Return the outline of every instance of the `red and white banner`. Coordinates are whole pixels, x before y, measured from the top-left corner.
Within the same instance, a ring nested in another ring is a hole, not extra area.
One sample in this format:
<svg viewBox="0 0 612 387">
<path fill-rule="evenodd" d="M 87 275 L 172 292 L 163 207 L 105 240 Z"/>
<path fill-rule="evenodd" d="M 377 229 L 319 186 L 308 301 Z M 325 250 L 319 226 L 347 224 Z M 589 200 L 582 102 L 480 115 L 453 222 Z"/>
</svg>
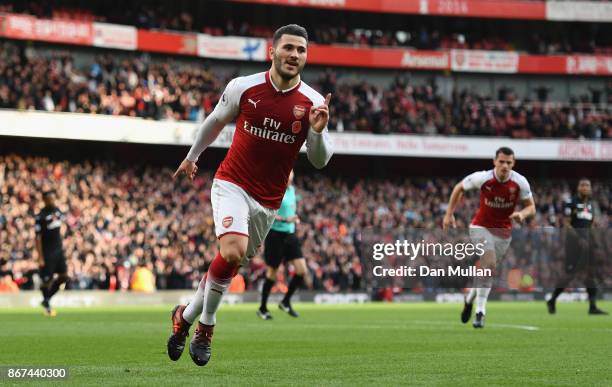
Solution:
<svg viewBox="0 0 612 387">
<path fill-rule="evenodd" d="M 221 37 L 202 34 L 198 34 L 197 39 L 197 55 L 202 57 L 224 59 L 259 61 L 266 61 L 266 56 L 267 40 L 260 38 L 253 38 L 229 36 L 225 36 Z"/>
<path fill-rule="evenodd" d="M 503 0 L 378 0 L 232 0 L 237 2 L 313 8 L 360 11 L 367 12 L 408 14 L 423 14 L 447 16 L 479 17 L 511 19 L 536 19 L 543 20 L 545 16 L 545 6 L 543 1 Z"/>
<path fill-rule="evenodd" d="M 357 0 L 232 0 L 236 2 L 312 8 L 384 13 L 411 14 L 423 14 L 443 16 L 455 16 L 481 18 L 513 19 L 526 20 L 554 20 L 577 21 L 612 22 L 612 3 L 604 1 L 536 1 L 514 0 Z"/>
<path fill-rule="evenodd" d="M 546 1 L 546 20 L 565 21 L 576 21 L 599 22 L 608 22 L 612 21 L 612 3 L 603 1 Z"/>
<path fill-rule="evenodd" d="M 115 24 L 101 23 L 93 22 L 93 45 L 98 47 L 113 48 L 127 50 L 136 50 L 138 45 L 137 38 L 137 29 L 132 26 L 119 25 Z"/>
<path fill-rule="evenodd" d="M 60 20 L 38 19 L 35 16 L 10 14 L 5 16 L 0 33 L 5 36 L 17 39 L 23 39 L 86 45 L 91 45 L 93 40 L 92 27 L 92 23 L 75 21 Z"/>
<path fill-rule="evenodd" d="M 573 74 L 603 76 L 612 76 L 612 56 L 594 55 L 527 55 L 503 51 L 457 50 L 426 51 L 396 48 L 378 48 L 309 44 L 308 64 L 373 68 L 432 70 L 449 70 L 461 72 L 516 73 L 541 74 Z M 73 22 L 37 19 L 28 15 L 0 14 L 0 36 L 8 38 L 48 41 L 52 42 L 165 53 L 223 59 L 265 61 L 270 42 L 259 38 L 235 37 L 217 37 L 200 34 L 164 31 L 137 30 L 132 27 L 100 23 Z"/>
<path fill-rule="evenodd" d="M 612 75 L 612 56 L 606 57 L 588 56 L 572 55 L 566 57 L 566 70 L 568 74 L 577 74 L 600 75 Z"/>
<path fill-rule="evenodd" d="M 137 50 L 142 51 L 158 52 L 193 56 L 197 56 L 197 35 L 192 33 L 169 32 L 144 30 L 139 29 L 137 38 L 138 44 Z"/>
<path fill-rule="evenodd" d="M 382 135 L 358 133 L 340 133 L 330 132 L 335 154 L 407 157 L 484 159 L 490 159 L 498 147 L 507 146 L 513 149 L 521 160 L 570 160 L 593 161 L 612 161 L 612 140 L 598 140 L 533 139 L 525 140 L 477 136 L 455 137 L 408 135 L 395 134 L 391 135 Z M 69 113 L 55 113 L 24 111 L 0 110 L 0 135 L 120 142 L 159 144 L 192 145 L 199 125 L 193 122 L 154 121 L 131 117 Z M 227 148 L 231 145 L 235 127 L 229 124 L 211 146 L 221 148 Z M 305 152 L 305 145 L 301 150 Z"/>
<path fill-rule="evenodd" d="M 445 70 L 449 68 L 449 57 L 448 52 L 438 51 L 404 51 L 401 62 L 401 67 L 411 68 L 412 69 L 430 69 Z"/>
<path fill-rule="evenodd" d="M 470 72 L 507 73 L 518 73 L 519 55 L 515 52 L 492 51 L 474 50 L 459 50 L 453 49 L 451 52 L 451 71 Z"/>
<path fill-rule="evenodd" d="M 394 48 L 379 48 L 375 49 L 334 45 L 319 45 L 314 43 L 309 45 L 308 50 L 308 63 L 312 64 L 382 68 L 400 68 L 442 70 L 449 69 L 449 56 L 448 52 L 442 51 L 425 51 L 409 50 Z"/>
</svg>

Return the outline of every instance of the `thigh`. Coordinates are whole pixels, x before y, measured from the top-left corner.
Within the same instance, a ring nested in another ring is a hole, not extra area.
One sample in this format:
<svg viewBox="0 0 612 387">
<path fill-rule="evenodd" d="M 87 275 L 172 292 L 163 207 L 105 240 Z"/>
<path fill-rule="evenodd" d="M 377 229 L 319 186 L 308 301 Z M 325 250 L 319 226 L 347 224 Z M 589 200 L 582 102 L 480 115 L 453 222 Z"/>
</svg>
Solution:
<svg viewBox="0 0 612 387">
<path fill-rule="evenodd" d="M 480 258 L 480 263 L 486 267 L 495 266 L 497 254 L 496 256 L 495 240 L 494 236 L 486 228 L 480 227 L 470 227 L 469 232 L 470 238 L 474 244 L 483 244 L 484 254 Z"/>
<path fill-rule="evenodd" d="M 67 268 L 66 259 L 63 253 L 59 253 L 56 259 L 56 265 L 55 263 L 54 273 L 56 273 L 60 275 L 66 275 L 67 273 Z"/>
<path fill-rule="evenodd" d="M 211 200 L 213 211 L 213 215 L 215 226 L 215 232 L 218 239 L 224 235 L 229 234 L 237 234 L 249 237 L 249 205 L 244 193 L 241 188 L 231 183 L 222 180 L 214 179 L 211 191 Z"/>
<path fill-rule="evenodd" d="M 511 242 L 511 238 L 503 238 L 496 236 L 494 236 L 494 244 L 495 248 L 496 258 L 498 261 L 504 258 L 505 255 L 509 247 Z"/>
<path fill-rule="evenodd" d="M 251 197 L 250 208 L 250 214 L 248 226 L 249 241 L 246 254 L 247 259 L 253 257 L 261 246 L 269 232 L 276 216 L 277 210 L 269 209 L 262 206 Z"/>
</svg>

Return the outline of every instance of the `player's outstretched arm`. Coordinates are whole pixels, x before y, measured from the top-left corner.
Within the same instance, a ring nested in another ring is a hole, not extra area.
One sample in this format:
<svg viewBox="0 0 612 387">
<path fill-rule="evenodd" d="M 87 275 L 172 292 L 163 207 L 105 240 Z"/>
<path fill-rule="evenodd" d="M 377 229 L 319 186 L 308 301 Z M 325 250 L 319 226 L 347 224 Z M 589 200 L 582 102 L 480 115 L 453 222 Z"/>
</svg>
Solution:
<svg viewBox="0 0 612 387">
<path fill-rule="evenodd" d="M 515 211 L 510 215 L 510 219 L 522 223 L 526 219 L 535 215 L 536 211 L 534 200 L 530 196 L 530 198 L 523 200 L 523 204 L 524 208 L 520 211 Z"/>
<path fill-rule="evenodd" d="M 455 185 L 451 194 L 447 208 L 446 213 L 443 220 L 443 229 L 447 229 L 450 227 L 456 228 L 456 221 L 454 216 L 454 212 L 460 200 L 464 193 L 463 182 L 460 182 Z"/>
<path fill-rule="evenodd" d="M 331 140 L 327 131 L 327 125 L 329 118 L 329 103 L 331 98 L 331 94 L 327 94 L 323 105 L 311 109 L 309 113 L 309 118 L 310 128 L 308 134 L 306 146 L 307 148 L 307 156 L 312 165 L 318 169 L 325 167 L 333 154 L 333 150 Z"/>
<path fill-rule="evenodd" d="M 198 129 L 195 141 L 186 157 L 175 172 L 172 178 L 175 178 L 182 173 L 186 174 L 190 180 L 193 180 L 197 172 L 196 162 L 201 154 L 208 146 L 214 142 L 225 126 L 225 123 L 220 121 L 211 113 L 203 122 Z"/>
</svg>

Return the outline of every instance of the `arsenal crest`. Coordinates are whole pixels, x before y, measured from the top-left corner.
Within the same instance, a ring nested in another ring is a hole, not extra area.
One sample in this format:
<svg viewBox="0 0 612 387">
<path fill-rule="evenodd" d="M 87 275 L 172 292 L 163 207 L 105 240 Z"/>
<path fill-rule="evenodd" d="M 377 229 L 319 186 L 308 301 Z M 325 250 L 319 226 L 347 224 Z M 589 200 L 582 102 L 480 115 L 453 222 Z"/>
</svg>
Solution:
<svg viewBox="0 0 612 387">
<path fill-rule="evenodd" d="M 514 193 L 516 192 L 516 188 L 514 187 L 510 187 L 509 190 L 510 193 Z"/>
<path fill-rule="evenodd" d="M 292 124 L 292 133 L 297 134 L 301 131 L 301 121 L 294 121 Z"/>
<path fill-rule="evenodd" d="M 233 218 L 232 216 L 228 216 L 224 218 L 223 217 L 222 224 L 225 228 L 229 228 L 233 223 Z"/>
<path fill-rule="evenodd" d="M 293 113 L 296 119 L 300 119 L 304 116 L 306 109 L 305 107 L 299 105 L 295 105 L 293 109 Z"/>
</svg>

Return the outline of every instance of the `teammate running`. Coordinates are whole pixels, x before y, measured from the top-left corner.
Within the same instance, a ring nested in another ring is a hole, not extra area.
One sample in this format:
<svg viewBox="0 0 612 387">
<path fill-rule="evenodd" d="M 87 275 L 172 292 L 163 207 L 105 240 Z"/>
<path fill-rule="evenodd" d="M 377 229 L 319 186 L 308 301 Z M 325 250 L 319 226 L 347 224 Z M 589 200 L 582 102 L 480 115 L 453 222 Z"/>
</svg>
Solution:
<svg viewBox="0 0 612 387">
<path fill-rule="evenodd" d="M 485 253 L 480 257 L 480 265 L 482 269 L 489 269 L 494 272 L 497 261 L 503 258 L 511 242 L 512 220 L 520 223 L 535 214 L 535 206 L 529 184 L 527 179 L 512 169 L 515 163 L 514 153 L 511 148 L 501 147 L 496 152 L 494 162 L 494 169 L 470 174 L 455 186 L 451 194 L 447 210 L 443 222 L 443 228 L 456 227 L 454 212 L 464 192 L 470 190 L 476 189 L 480 190 L 480 206 L 473 219 L 469 229 L 470 237 L 475 243 L 484 242 Z M 478 278 L 476 286 L 470 290 L 465 300 L 461 318 L 462 323 L 467 323 L 471 317 L 474 299 L 476 301 L 476 315 L 473 324 L 474 328 L 483 328 L 486 311 L 486 302 L 493 283 L 493 277 Z M 514 211 L 519 200 L 524 208 L 520 211 Z"/>
<path fill-rule="evenodd" d="M 324 98 L 300 79 L 307 57 L 308 34 L 303 27 L 292 24 L 280 28 L 274 33 L 269 55 L 272 62 L 269 71 L 236 78 L 229 82 L 218 104 L 199 129 L 197 137 L 188 154 L 175 173 L 175 177 L 184 173 L 192 180 L 197 171 L 196 163 L 200 154 L 214 141 L 225 125 L 236 119 L 235 132 L 231 147 L 216 173 L 211 192 L 215 230 L 221 249 L 211 264 L 189 306 L 177 305 L 172 312 L 173 330 L 167 344 L 169 357 L 176 361 L 182 354 L 190 326 L 201 313 L 190 347 L 190 355 L 196 364 L 202 366 L 209 362 L 211 355 L 211 344 L 217 311 L 223 295 L 241 265 L 254 255 L 266 236 L 273 222 L 287 187 L 289 176 L 302 144 L 306 142 L 308 160 L 317 168 L 324 168 L 333 154 L 327 130 L 331 93 Z"/>
</svg>

